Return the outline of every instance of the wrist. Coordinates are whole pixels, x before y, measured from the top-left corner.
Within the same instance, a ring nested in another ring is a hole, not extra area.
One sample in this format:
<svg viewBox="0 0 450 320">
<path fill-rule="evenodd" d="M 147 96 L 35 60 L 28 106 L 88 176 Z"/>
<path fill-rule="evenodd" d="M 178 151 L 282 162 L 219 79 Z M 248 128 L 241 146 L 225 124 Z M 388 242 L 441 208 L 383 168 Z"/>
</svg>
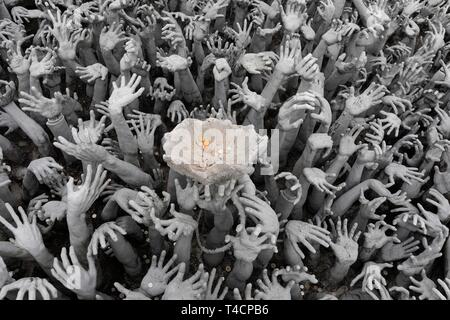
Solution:
<svg viewBox="0 0 450 320">
<path fill-rule="evenodd" d="M 349 155 L 339 154 L 336 157 L 336 161 L 343 162 L 347 162 L 350 156 Z"/>
<path fill-rule="evenodd" d="M 285 200 L 293 204 L 297 201 L 297 195 L 292 194 L 289 190 L 285 189 L 280 191 L 280 196 Z"/>
<path fill-rule="evenodd" d="M 28 69 L 27 71 L 26 71 L 22 73 L 15 73 L 17 77 L 19 82 L 28 81 L 30 80 L 30 73 Z"/>
<path fill-rule="evenodd" d="M 59 113 L 61 114 L 55 116 L 55 117 L 48 118 L 47 121 L 47 125 L 56 125 L 65 120 L 65 119 L 62 113 Z"/>
<path fill-rule="evenodd" d="M 33 257 L 39 264 L 49 266 L 47 265 L 52 266 L 54 257 L 53 256 L 48 250 L 43 243 L 42 243 L 36 251 L 37 252 L 29 252 Z"/>
</svg>

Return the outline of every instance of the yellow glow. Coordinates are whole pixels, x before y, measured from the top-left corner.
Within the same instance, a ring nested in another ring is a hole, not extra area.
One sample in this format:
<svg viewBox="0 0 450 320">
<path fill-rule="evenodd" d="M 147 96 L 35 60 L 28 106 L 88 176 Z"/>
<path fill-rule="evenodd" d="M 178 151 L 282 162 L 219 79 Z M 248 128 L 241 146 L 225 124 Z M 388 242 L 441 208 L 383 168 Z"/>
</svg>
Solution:
<svg viewBox="0 0 450 320">
<path fill-rule="evenodd" d="M 210 144 L 211 141 L 209 139 L 205 138 L 202 135 L 200 138 L 201 144 L 202 142 L 203 149 L 207 149 Z"/>
</svg>

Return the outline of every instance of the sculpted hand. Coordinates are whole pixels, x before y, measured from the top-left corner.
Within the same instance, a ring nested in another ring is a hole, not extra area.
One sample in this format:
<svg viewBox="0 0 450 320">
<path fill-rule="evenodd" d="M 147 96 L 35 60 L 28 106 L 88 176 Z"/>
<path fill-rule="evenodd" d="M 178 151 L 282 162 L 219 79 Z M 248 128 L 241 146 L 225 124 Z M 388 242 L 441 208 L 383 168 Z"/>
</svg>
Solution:
<svg viewBox="0 0 450 320">
<path fill-rule="evenodd" d="M 340 218 L 339 216 L 336 227 L 337 238 L 330 242 L 330 246 L 334 253 L 338 262 L 347 265 L 352 265 L 357 260 L 358 254 L 358 240 L 361 234 L 361 231 L 356 232 L 357 224 L 355 223 L 352 227 L 350 231 L 348 231 L 348 222 L 346 218 L 342 223 Z"/>
<path fill-rule="evenodd" d="M 394 231 L 398 230 L 394 227 L 381 220 L 372 225 L 372 223 L 367 226 L 368 231 L 364 233 L 364 241 L 363 248 L 374 249 L 372 248 L 378 249 L 382 247 L 387 243 L 391 241 L 398 243 L 402 242 L 395 235 L 391 236 L 387 236 L 386 233 L 389 229 Z"/>
<path fill-rule="evenodd" d="M 88 300 L 95 300 L 97 277 L 97 272 L 94 258 L 91 251 L 88 251 L 87 257 L 88 265 L 88 269 L 85 269 L 80 263 L 77 257 L 73 246 L 70 246 L 69 251 L 69 256 L 67 255 L 67 251 L 65 247 L 62 248 L 61 255 L 62 267 L 58 258 L 54 257 L 53 267 L 51 270 L 53 277 L 63 284 L 67 288 L 75 293 L 79 299 Z"/>
<path fill-rule="evenodd" d="M 108 69 L 103 65 L 99 63 L 97 63 L 84 67 L 77 67 L 75 71 L 75 73 L 81 78 L 79 79 L 85 80 L 89 83 L 94 82 L 95 80 L 100 78 L 103 81 L 105 81 L 108 74 Z"/>
<path fill-rule="evenodd" d="M 117 232 L 123 235 L 127 234 L 125 230 L 119 226 L 114 222 L 106 222 L 97 228 L 92 235 L 91 240 L 89 244 L 89 251 L 94 255 L 98 255 L 98 248 L 99 244 L 104 250 L 107 246 L 107 241 L 117 241 L 118 239 L 116 233 Z"/>
<path fill-rule="evenodd" d="M 158 256 L 153 255 L 150 267 L 142 280 L 140 285 L 140 289 L 150 296 L 157 296 L 165 292 L 170 278 L 179 270 L 179 265 L 171 268 L 176 260 L 177 256 L 175 253 L 164 265 L 164 261 L 166 256 L 166 251 L 162 251 L 158 261 Z"/>
<path fill-rule="evenodd" d="M 317 168 L 305 168 L 303 171 L 304 176 L 305 176 L 309 183 L 310 183 L 317 188 L 320 192 L 324 192 L 328 194 L 333 194 L 337 191 L 338 191 L 343 187 L 338 187 L 334 186 L 327 181 L 326 178 L 329 177 L 333 176 L 335 174 L 328 174 Z"/>
<path fill-rule="evenodd" d="M 285 288 L 280 283 L 277 278 L 280 274 L 278 268 L 273 271 L 271 279 L 269 279 L 267 269 L 264 269 L 262 276 L 263 280 L 259 279 L 257 281 L 258 286 L 262 290 L 255 290 L 255 300 L 291 300 L 291 290 L 295 283 L 292 279 Z"/>
<path fill-rule="evenodd" d="M 140 88 L 136 93 L 135 91 L 139 85 L 141 81 L 141 76 L 137 76 L 136 74 L 133 74 L 127 84 L 124 76 L 121 77 L 120 87 L 119 88 L 115 82 L 113 82 L 113 91 L 108 101 L 111 114 L 112 113 L 121 113 L 123 108 L 138 98 L 144 92 L 145 88 Z"/>
<path fill-rule="evenodd" d="M 174 218 L 167 220 L 162 220 L 156 217 L 153 209 L 150 213 L 151 217 L 155 225 L 156 230 L 158 230 L 162 236 L 168 235 L 168 238 L 172 241 L 178 241 L 179 237 L 183 235 L 186 236 L 192 235 L 194 231 L 197 227 L 197 223 L 191 216 L 175 211 L 175 205 L 171 203 L 170 213 Z"/>
<path fill-rule="evenodd" d="M 47 300 L 56 299 L 58 295 L 58 292 L 54 286 L 46 279 L 39 278 L 33 277 L 26 277 L 6 285 L 1 288 L 0 293 L 0 301 L 11 291 L 18 290 L 16 297 L 16 300 L 23 300 L 25 295 L 28 294 L 28 300 L 36 300 L 36 293 L 39 292 L 43 300 Z"/>
<path fill-rule="evenodd" d="M 164 300 L 200 300 L 207 286 L 209 274 L 203 270 L 203 264 L 200 265 L 198 271 L 194 275 L 187 279 L 183 280 L 185 273 L 186 268 L 185 263 L 181 263 L 178 268 L 178 271 L 176 275 L 168 284 L 161 299 Z"/>
<path fill-rule="evenodd" d="M 325 247 L 329 247 L 331 241 L 330 236 L 330 232 L 327 230 L 318 226 L 305 222 L 293 220 L 290 220 L 285 227 L 286 236 L 289 240 L 293 246 L 295 250 L 300 256 L 303 260 L 306 257 L 298 245 L 298 241 L 303 245 L 312 253 L 316 253 L 316 250 L 311 243 L 315 242 Z"/>
<path fill-rule="evenodd" d="M 265 106 L 266 102 L 264 98 L 260 95 L 254 92 L 250 91 L 247 84 L 249 79 L 246 77 L 243 82 L 241 87 L 234 83 L 230 84 L 235 88 L 228 91 L 233 94 L 231 102 L 233 104 L 240 102 L 242 102 L 247 106 L 251 107 L 257 111 L 259 111 Z"/>
</svg>

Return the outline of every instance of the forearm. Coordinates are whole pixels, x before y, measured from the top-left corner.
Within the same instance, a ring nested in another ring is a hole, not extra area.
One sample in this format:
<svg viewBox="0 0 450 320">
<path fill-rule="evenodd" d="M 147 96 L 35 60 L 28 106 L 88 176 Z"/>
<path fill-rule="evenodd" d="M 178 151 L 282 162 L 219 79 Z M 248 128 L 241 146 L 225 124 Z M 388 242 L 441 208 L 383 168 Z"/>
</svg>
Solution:
<svg viewBox="0 0 450 320">
<path fill-rule="evenodd" d="M 191 251 L 192 243 L 192 239 L 193 233 L 192 233 L 188 235 L 181 235 L 174 245 L 174 254 L 177 254 L 177 263 L 181 263 L 184 262 L 188 267 L 190 260 Z"/>
<path fill-rule="evenodd" d="M 348 156 L 337 155 L 330 166 L 325 172 L 331 176 L 327 176 L 326 181 L 332 184 L 336 181 L 339 174 L 342 169 L 347 162 Z M 319 210 L 324 201 L 325 193 L 318 190 L 318 189 L 314 188 L 309 199 L 309 204 L 313 209 L 315 211 Z"/>
<path fill-rule="evenodd" d="M 298 202 L 294 207 L 293 212 L 291 215 L 293 220 L 302 220 L 304 216 L 303 209 L 304 204 L 305 204 L 310 186 L 311 185 L 303 174 L 301 174 L 298 178 L 301 186 L 302 192 L 302 194 Z"/>
<path fill-rule="evenodd" d="M 234 13 L 235 13 L 233 25 L 233 29 L 236 31 L 239 31 L 238 24 L 242 27 L 247 14 L 247 9 L 242 7 L 237 4 L 233 7 L 235 8 Z"/>
<path fill-rule="evenodd" d="M 20 248 L 8 241 L 0 241 L 0 256 L 4 258 L 11 258 L 18 259 L 26 261 L 32 261 L 34 260 L 33 256 L 31 256 L 29 252 L 24 249 Z"/>
<path fill-rule="evenodd" d="M 352 167 L 347 178 L 345 182 L 346 183 L 345 190 L 348 190 L 352 188 L 361 182 L 362 175 L 364 170 L 364 166 L 363 164 L 359 164 L 355 162 Z"/>
<path fill-rule="evenodd" d="M 22 191 L 24 196 L 24 200 L 26 201 L 30 200 L 35 197 L 37 193 L 38 193 L 40 188 L 40 184 L 39 182 L 33 173 L 29 170 L 27 170 L 23 179 L 22 186 Z"/>
<path fill-rule="evenodd" d="M 48 275 L 52 277 L 53 277 L 51 272 L 52 266 L 53 268 L 54 257 L 48 250 L 44 245 L 42 249 L 37 253 L 33 255 L 34 258 L 44 272 Z"/>
<path fill-rule="evenodd" d="M 264 99 L 264 105 L 260 111 L 258 111 L 251 109 L 247 115 L 243 125 L 248 124 L 252 124 L 255 126 L 255 130 L 262 129 L 264 128 L 264 124 L 263 120 L 266 112 L 270 105 L 274 97 L 285 78 L 285 76 L 275 67 L 274 71 L 262 92 L 261 95 Z"/>
<path fill-rule="evenodd" d="M 12 18 L 8 10 L 4 1 L 0 1 L 0 19 L 8 19 L 12 21 Z"/>
<path fill-rule="evenodd" d="M 112 74 L 117 77 L 118 76 L 120 75 L 120 65 L 119 63 L 114 56 L 112 50 L 111 51 L 107 51 L 103 49 L 101 49 L 101 53 L 106 66 L 111 74 Z"/>
<path fill-rule="evenodd" d="M 298 133 L 300 128 L 296 128 L 289 130 L 282 130 L 279 125 L 278 125 L 276 129 L 280 130 L 280 141 L 279 145 L 280 145 L 279 158 L 280 166 L 282 167 L 286 165 L 288 155 L 295 143 L 297 139 Z"/>
<path fill-rule="evenodd" d="M 42 90 L 39 78 L 34 77 L 30 75 L 30 81 L 29 79 L 30 87 L 34 87 L 38 92 L 42 94 Z"/>
<path fill-rule="evenodd" d="M 317 60 L 317 62 L 316 62 L 320 69 L 321 69 L 323 60 L 323 58 L 326 52 L 328 47 L 325 41 L 323 40 L 321 40 L 314 50 L 312 54 Z"/>
<path fill-rule="evenodd" d="M 308 146 L 307 146 L 300 157 L 297 161 L 292 171 L 292 172 L 297 178 L 301 177 L 305 168 L 313 167 L 313 162 L 317 152 L 313 150 Z"/>
<path fill-rule="evenodd" d="M 22 160 L 22 154 L 16 145 L 12 143 L 9 139 L 0 134 L 0 148 L 2 149 L 4 157 L 9 161 L 16 163 L 20 163 Z"/>
<path fill-rule="evenodd" d="M 145 172 L 150 172 L 154 169 L 160 168 L 161 166 L 159 162 L 156 159 L 153 153 L 154 152 L 150 152 L 144 151 L 146 152 L 142 152 L 143 166 Z"/>
<path fill-rule="evenodd" d="M 160 255 L 160 254 L 164 249 L 164 239 L 159 232 L 160 231 L 157 231 L 153 225 L 152 225 L 148 227 L 148 240 L 150 247 L 151 252 L 155 255 Z"/>
<path fill-rule="evenodd" d="M 8 203 L 12 206 L 15 207 L 21 204 L 20 201 L 22 200 L 21 197 L 21 193 L 17 194 L 11 190 L 10 185 L 0 186 L 0 198 L 4 203 Z M 6 173 L 2 171 L 1 176 L 6 175 Z"/>
<path fill-rule="evenodd" d="M 124 160 L 138 167 L 139 167 L 138 154 L 138 147 L 137 142 L 132 133 L 122 113 L 123 112 L 110 112 L 110 116 L 111 120 L 116 132 L 120 149 L 121 149 L 124 155 Z"/>
<path fill-rule="evenodd" d="M 38 148 L 42 156 L 48 156 L 52 153 L 52 148 L 49 137 L 42 127 L 32 119 L 25 114 L 13 101 L 7 105 L 3 107 L 3 110 L 10 115 L 13 119 Z"/>
<path fill-rule="evenodd" d="M 366 25 L 367 27 L 367 20 L 370 14 L 368 9 L 362 0 L 352 0 L 352 1 L 358 12 L 365 26 Z"/>
<path fill-rule="evenodd" d="M 233 225 L 234 220 L 232 215 L 229 210 L 225 210 L 223 213 L 214 214 L 214 226 L 209 233 L 206 240 L 206 247 L 209 249 L 215 249 L 219 247 L 223 244 L 225 240 L 225 236 L 229 233 Z"/>
<path fill-rule="evenodd" d="M 339 117 L 333 124 L 331 127 L 330 132 L 330 137 L 331 135 L 333 141 L 333 145 L 338 145 L 341 137 L 346 131 L 350 124 L 353 117 L 348 111 L 344 110 Z"/>
<path fill-rule="evenodd" d="M 108 235 L 108 241 L 114 253 L 115 258 L 122 264 L 126 273 L 132 277 L 137 276 L 141 273 L 142 265 L 141 261 L 137 253 L 134 249 L 132 245 L 124 238 L 122 234 L 116 232 L 117 241 L 112 240 Z"/>
<path fill-rule="evenodd" d="M 63 115 L 61 113 L 58 118 L 54 119 L 50 119 L 46 122 L 47 126 L 50 130 L 55 138 L 62 137 L 71 142 L 73 142 L 73 139 L 71 131 Z M 64 152 L 62 152 L 63 155 L 67 165 L 73 164 L 73 163 L 78 160 L 74 157 Z"/>
<path fill-rule="evenodd" d="M 359 211 L 357 215 L 354 218 L 352 222 L 352 224 L 353 226 L 356 222 L 357 224 L 357 230 L 363 232 L 366 230 L 366 227 L 368 223 L 369 219 L 363 216 L 361 211 Z"/>
<path fill-rule="evenodd" d="M 30 75 L 28 71 L 27 73 L 23 74 L 17 74 L 18 82 L 18 92 L 22 92 L 30 93 L 30 87 L 31 89 L 30 82 Z"/>
<path fill-rule="evenodd" d="M 201 104 L 203 103 L 201 94 L 193 77 L 188 67 L 187 69 L 179 71 L 177 73 L 180 79 L 179 88 L 181 95 L 187 103 L 191 104 L 194 103 Z"/>
<path fill-rule="evenodd" d="M 99 102 L 105 101 L 107 97 L 106 97 L 108 86 L 108 81 L 107 79 L 103 80 L 99 78 L 95 80 L 94 87 L 93 97 L 91 103 L 91 109 L 93 109 L 95 105 L 101 103 Z"/>
<path fill-rule="evenodd" d="M 65 66 L 66 70 L 66 72 L 69 72 L 69 70 L 74 73 L 78 66 L 79 67 L 83 67 L 75 60 L 71 60 L 61 59 L 64 66 Z"/>
<path fill-rule="evenodd" d="M 285 220 L 289 218 L 295 205 L 294 204 L 296 197 L 291 196 L 285 192 L 280 192 L 280 194 L 276 203 L 275 210 L 276 214 L 281 214 L 281 216 L 278 220 Z"/>
<path fill-rule="evenodd" d="M 141 169 L 130 163 L 116 158 L 114 156 L 110 156 L 107 160 L 103 162 L 104 168 L 116 174 L 118 177 L 131 186 L 138 187 L 145 185 L 151 188 L 153 186 L 152 182 L 153 180 L 150 175 L 142 171 Z"/>
<path fill-rule="evenodd" d="M 151 37 L 147 39 L 143 39 L 144 48 L 145 50 L 151 66 L 156 66 L 157 56 L 156 54 L 157 50 L 155 39 L 154 37 Z"/>
<path fill-rule="evenodd" d="M 343 216 L 350 208 L 359 198 L 361 189 L 364 191 L 369 188 L 368 184 L 370 180 L 365 180 L 367 181 L 362 182 L 346 192 L 334 201 L 331 209 L 335 217 Z"/>
<path fill-rule="evenodd" d="M 213 100 L 213 105 L 216 110 L 219 110 L 221 104 L 224 108 L 227 104 L 227 98 L 229 85 L 228 80 L 228 78 L 221 81 L 215 81 L 215 88 Z"/>
<path fill-rule="evenodd" d="M 88 246 L 90 241 L 91 231 L 86 221 L 86 213 L 72 212 L 68 210 L 67 215 L 67 223 L 69 234 L 70 243 L 74 248 L 74 250 L 79 260 L 82 261 L 83 265 L 87 265 L 87 258 L 86 260 Z"/>
<path fill-rule="evenodd" d="M 297 252 L 294 247 L 294 244 L 286 237 L 284 241 L 284 254 L 286 261 L 287 265 L 292 266 L 292 267 L 297 265 L 301 266 L 305 265 L 304 264 L 301 257 Z"/>
<path fill-rule="evenodd" d="M 269 200 L 273 205 L 277 203 L 278 198 L 279 194 L 279 190 L 275 179 L 273 175 L 274 174 L 266 174 L 268 175 L 264 175 L 265 189 L 268 193 L 268 195 L 267 196 Z"/>
<path fill-rule="evenodd" d="M 253 266 L 252 262 L 245 261 L 240 259 L 237 259 L 234 264 L 232 270 L 226 280 L 227 286 L 231 289 L 237 288 L 241 290 L 245 288 L 247 280 L 249 279 L 253 271 Z"/>
<path fill-rule="evenodd" d="M 338 261 L 336 261 L 332 268 L 329 270 L 328 275 L 329 279 L 332 284 L 337 284 L 341 282 L 346 276 L 347 275 L 351 265 L 345 264 Z"/>
</svg>

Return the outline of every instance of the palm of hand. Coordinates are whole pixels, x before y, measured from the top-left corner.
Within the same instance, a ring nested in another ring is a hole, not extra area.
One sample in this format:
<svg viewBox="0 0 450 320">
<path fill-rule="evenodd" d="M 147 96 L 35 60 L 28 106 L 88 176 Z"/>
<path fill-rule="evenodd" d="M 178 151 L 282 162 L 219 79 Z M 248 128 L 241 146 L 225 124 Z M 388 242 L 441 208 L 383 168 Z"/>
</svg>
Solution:
<svg viewBox="0 0 450 320">
<path fill-rule="evenodd" d="M 304 170 L 304 174 L 308 181 L 310 183 L 314 185 L 322 184 L 327 182 L 326 179 L 326 174 L 321 170 L 317 168 L 305 168 Z"/>
<path fill-rule="evenodd" d="M 186 69 L 188 68 L 188 60 L 178 55 L 172 55 L 168 57 L 166 57 L 166 59 L 165 64 L 168 69 L 173 72 L 174 72 Z"/>
<path fill-rule="evenodd" d="M 292 14 L 288 14 L 282 18 L 285 29 L 291 32 L 296 32 L 303 24 L 304 21 L 303 14 L 300 18 L 298 14 L 294 13 Z"/>
<path fill-rule="evenodd" d="M 278 283 L 274 283 L 267 289 L 269 290 L 264 290 L 264 300 L 291 300 L 291 296 L 290 289 L 286 288 L 285 288 Z"/>
<path fill-rule="evenodd" d="M 167 280 L 165 277 L 166 273 L 164 272 L 162 268 L 156 267 L 151 267 L 148 271 L 146 275 L 143 279 L 141 283 L 141 288 L 145 291 L 152 296 L 157 296 L 164 292 L 167 286 Z"/>
<path fill-rule="evenodd" d="M 427 260 L 423 261 L 419 261 L 410 257 L 399 265 L 398 267 L 400 267 L 402 272 L 406 275 L 411 276 L 412 276 L 421 272 L 426 265 L 427 265 L 429 261 Z"/>
<path fill-rule="evenodd" d="M 336 258 L 339 261 L 343 263 L 353 263 L 357 260 L 358 254 L 358 243 L 353 240 L 347 237 L 341 237 L 336 240 L 335 246 L 331 246 L 335 254 Z"/>
<path fill-rule="evenodd" d="M 234 255 L 236 259 L 240 259 L 245 261 L 252 262 L 256 259 L 258 255 L 261 251 L 260 245 L 258 244 L 257 239 L 253 240 L 249 238 L 245 238 L 241 236 L 236 239 L 233 243 Z M 242 231 L 245 232 L 247 231 Z"/>
<path fill-rule="evenodd" d="M 154 141 L 154 135 L 152 134 L 147 134 L 143 132 L 139 132 L 141 133 L 137 134 L 137 141 L 139 148 L 143 153 L 147 152 L 149 153 L 153 151 Z"/>
<path fill-rule="evenodd" d="M 385 262 L 386 261 L 394 261 L 402 259 L 407 257 L 408 255 L 401 244 L 395 244 L 391 242 L 382 247 L 382 256 Z"/>
<path fill-rule="evenodd" d="M 176 281 L 178 282 L 171 281 L 167 286 L 164 292 L 164 294 L 163 299 L 170 300 L 196 300 L 198 299 L 197 294 L 197 292 L 195 291 L 190 283 L 186 281 L 180 282 Z"/>
<path fill-rule="evenodd" d="M 22 248 L 26 250 L 31 254 L 34 254 L 39 252 L 43 245 L 43 242 L 42 235 L 37 225 L 35 224 L 36 225 L 31 225 L 32 232 L 20 232 L 16 234 L 15 239 L 15 245 Z"/>
<path fill-rule="evenodd" d="M 436 288 L 436 286 L 434 282 L 430 279 L 427 277 L 428 278 L 423 278 L 417 286 L 420 288 L 421 292 L 421 296 L 425 297 L 430 300 L 435 299 L 436 296 L 434 292 L 433 293 L 433 288 Z"/>
<path fill-rule="evenodd" d="M 55 221 L 56 220 L 60 221 L 66 216 L 67 210 L 67 205 L 65 202 L 59 201 L 51 201 L 43 205 L 44 213 L 44 217 L 50 219 L 51 221 Z"/>
<path fill-rule="evenodd" d="M 34 77 L 39 77 L 48 74 L 52 73 L 52 71 L 53 67 L 44 65 L 44 63 L 40 62 L 35 62 L 37 63 L 32 63 L 29 68 L 30 74 L 30 75 Z"/>
<path fill-rule="evenodd" d="M 295 65 L 295 59 L 290 57 L 282 57 L 284 58 L 280 58 L 280 59 L 276 66 L 279 71 L 285 75 L 290 75 L 296 72 Z"/>
<path fill-rule="evenodd" d="M 87 143 L 96 143 L 99 141 L 102 134 L 102 131 L 100 127 L 91 127 L 86 125 L 81 128 L 78 129 L 78 136 L 82 142 Z"/>
<path fill-rule="evenodd" d="M 84 205 L 85 199 L 89 191 L 87 187 L 85 186 L 78 186 L 74 188 L 74 192 L 68 194 L 67 200 L 67 212 L 69 216 L 72 213 L 84 213 L 84 211 L 79 209 L 84 207 Z"/>
<path fill-rule="evenodd" d="M 351 156 L 352 154 L 358 150 L 358 146 L 356 145 L 354 140 L 352 136 L 346 135 L 340 140 L 339 149 L 339 154 L 347 156 Z"/>
<path fill-rule="evenodd" d="M 83 160 L 90 161 L 96 163 L 100 163 L 106 160 L 109 155 L 108 151 L 102 146 L 95 144 L 81 144 L 83 145 L 78 145 L 77 153 L 81 158 L 82 156 Z"/>
<path fill-rule="evenodd" d="M 365 203 L 361 204 L 360 211 L 362 217 L 370 219 L 373 218 L 376 211 L 379 206 L 374 203 L 375 198 L 374 200 L 370 201 L 367 203 Z"/>
<path fill-rule="evenodd" d="M 364 234 L 365 238 L 365 247 L 370 248 L 374 248 L 378 249 L 385 245 L 388 240 L 388 239 L 385 233 L 379 229 L 374 229 L 374 230 L 367 232 Z"/>
<path fill-rule="evenodd" d="M 180 206 L 185 210 L 192 210 L 197 204 L 196 200 L 193 195 L 194 193 L 195 186 L 191 186 L 193 187 L 186 187 L 185 189 L 178 191 L 177 189 L 177 201 Z M 207 207 L 208 207 L 207 203 L 203 203 L 203 205 L 202 209 L 209 210 Z"/>
<path fill-rule="evenodd" d="M 130 87 L 126 86 L 122 87 L 120 87 L 114 90 L 111 95 L 108 101 L 111 112 L 122 112 L 122 108 L 131 102 L 133 99 L 131 98 L 134 92 L 134 89 Z"/>
<path fill-rule="evenodd" d="M 307 273 L 304 269 L 302 269 L 298 266 L 297 266 L 299 270 L 291 270 L 289 266 L 285 269 L 287 270 L 282 273 L 282 277 L 283 281 L 288 282 L 292 280 L 296 283 L 299 283 L 304 281 L 308 281 L 312 283 L 317 283 L 318 281 L 315 276 L 315 275 Z"/>
<path fill-rule="evenodd" d="M 253 108 L 258 111 L 259 110 L 261 109 L 264 104 L 265 100 L 263 97 L 254 92 L 245 92 L 247 93 L 242 93 L 243 102 L 247 105 L 251 106 Z"/>
<path fill-rule="evenodd" d="M 241 58 L 241 63 L 244 68 L 251 73 L 257 73 L 261 70 L 264 70 L 264 67 L 266 67 L 266 62 L 260 57 L 256 54 L 246 54 Z"/>
<path fill-rule="evenodd" d="M 99 35 L 101 36 L 100 37 L 99 43 L 102 48 L 106 51 L 110 51 L 114 49 L 116 45 L 120 42 L 120 38 L 114 33 L 112 32 L 108 32 L 104 34 Z"/>
<path fill-rule="evenodd" d="M 29 70 L 30 66 L 30 61 L 24 57 L 20 55 L 15 55 L 9 59 L 9 65 L 12 70 L 15 74 L 20 75 L 24 74 Z"/>
<path fill-rule="evenodd" d="M 347 100 L 345 105 L 347 110 L 349 111 L 351 115 L 356 116 L 357 116 L 366 111 L 370 108 L 372 103 L 372 99 L 368 96 L 364 94 L 354 97 L 349 97 Z"/>
<path fill-rule="evenodd" d="M 181 230 L 179 233 L 180 237 L 182 235 L 189 236 L 187 235 L 192 235 L 195 229 L 194 225 L 183 219 L 177 218 L 176 217 L 169 227 L 169 229 L 173 231 L 168 234 L 170 240 L 174 241 L 178 241 L 179 237 L 175 234 L 178 232 L 172 232 Z"/>
<path fill-rule="evenodd" d="M 58 116 L 61 112 L 62 110 L 62 106 L 55 101 L 57 100 L 44 98 L 43 99 L 39 101 L 40 113 L 45 117 L 49 119 L 50 118 L 54 118 Z"/>
<path fill-rule="evenodd" d="M 66 60 L 74 60 L 76 56 L 76 47 L 71 42 L 67 41 L 63 41 L 62 43 L 61 41 L 58 50 L 58 54 L 61 59 Z"/>
</svg>

